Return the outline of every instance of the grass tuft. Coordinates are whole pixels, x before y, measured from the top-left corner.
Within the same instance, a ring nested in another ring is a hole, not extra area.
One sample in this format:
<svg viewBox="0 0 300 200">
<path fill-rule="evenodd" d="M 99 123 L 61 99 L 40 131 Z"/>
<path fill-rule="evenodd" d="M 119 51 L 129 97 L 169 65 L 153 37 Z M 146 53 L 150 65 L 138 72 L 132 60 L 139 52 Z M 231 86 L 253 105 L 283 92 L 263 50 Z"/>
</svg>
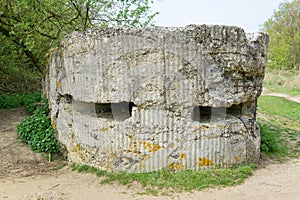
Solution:
<svg viewBox="0 0 300 200">
<path fill-rule="evenodd" d="M 164 169 L 158 171 L 142 173 L 134 173 L 120 172 L 116 173 L 99 170 L 89 166 L 85 165 L 78 165 L 73 163 L 71 166 L 72 170 L 80 172 L 90 172 L 102 177 L 101 184 L 107 184 L 117 182 L 123 185 L 130 185 L 136 182 L 140 184 L 144 187 L 147 187 L 145 193 L 154 195 L 158 195 L 153 187 L 161 188 L 174 189 L 177 191 L 182 191 L 201 190 L 205 188 L 219 186 L 230 186 L 238 184 L 242 182 L 247 178 L 252 175 L 253 171 L 256 166 L 252 164 L 246 165 L 241 166 L 230 169 L 221 169 L 221 168 L 199 171 L 184 170 L 175 172 Z M 151 186 L 149 190 L 148 186 Z"/>
</svg>

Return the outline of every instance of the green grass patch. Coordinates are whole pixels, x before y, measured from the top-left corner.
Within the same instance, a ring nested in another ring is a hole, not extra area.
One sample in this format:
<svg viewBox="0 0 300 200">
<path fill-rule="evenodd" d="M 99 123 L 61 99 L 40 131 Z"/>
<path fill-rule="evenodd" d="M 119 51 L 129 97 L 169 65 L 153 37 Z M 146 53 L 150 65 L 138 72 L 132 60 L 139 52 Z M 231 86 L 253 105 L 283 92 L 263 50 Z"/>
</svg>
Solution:
<svg viewBox="0 0 300 200">
<path fill-rule="evenodd" d="M 270 91 L 272 92 L 276 92 L 283 93 L 293 96 L 300 96 L 300 75 L 298 70 L 283 70 L 273 69 L 269 67 L 266 67 L 265 77 L 264 82 L 264 87 Z"/>
<path fill-rule="evenodd" d="M 298 88 L 285 87 L 280 85 L 274 84 L 264 84 L 264 87 L 268 89 L 270 92 L 274 92 L 287 94 L 291 96 L 300 96 L 300 89 Z"/>
<path fill-rule="evenodd" d="M 258 107 L 262 109 L 273 115 L 275 115 L 279 116 L 283 118 L 287 118 L 293 120 L 300 120 L 300 104 L 295 102 L 290 101 L 282 97 L 266 96 L 261 96 L 258 101 Z"/>
<path fill-rule="evenodd" d="M 262 124 L 260 125 L 261 133 L 261 150 L 268 155 L 268 156 L 273 158 L 276 157 L 278 158 L 287 156 L 288 152 L 288 150 L 287 141 L 281 136 L 282 134 L 283 129 L 279 127 L 275 127 L 270 125 L 271 124 Z"/>
<path fill-rule="evenodd" d="M 261 150 L 269 156 L 281 160 L 287 157 L 299 157 L 300 155 L 299 140 L 300 142 L 300 103 L 293 102 L 281 97 L 265 96 L 261 96 L 258 101 L 258 121 L 260 122 L 261 134 Z"/>
<path fill-rule="evenodd" d="M 106 184 L 114 182 L 117 182 L 123 185 L 127 185 L 129 186 L 133 183 L 138 183 L 146 189 L 143 193 L 157 195 L 156 191 L 152 191 L 156 188 L 163 189 L 161 188 L 174 189 L 177 191 L 184 191 L 199 190 L 210 187 L 221 186 L 229 186 L 236 185 L 241 183 L 247 178 L 252 175 L 255 165 L 250 164 L 237 167 L 229 169 L 221 169 L 221 168 L 198 171 L 184 170 L 175 172 L 163 169 L 158 171 L 143 173 L 136 173 L 120 172 L 116 173 L 99 170 L 95 168 L 84 165 L 78 165 L 73 163 L 71 166 L 72 170 L 80 172 L 88 172 L 93 173 L 97 175 L 103 177 L 101 183 Z M 151 186 L 150 188 L 146 186 Z"/>
</svg>

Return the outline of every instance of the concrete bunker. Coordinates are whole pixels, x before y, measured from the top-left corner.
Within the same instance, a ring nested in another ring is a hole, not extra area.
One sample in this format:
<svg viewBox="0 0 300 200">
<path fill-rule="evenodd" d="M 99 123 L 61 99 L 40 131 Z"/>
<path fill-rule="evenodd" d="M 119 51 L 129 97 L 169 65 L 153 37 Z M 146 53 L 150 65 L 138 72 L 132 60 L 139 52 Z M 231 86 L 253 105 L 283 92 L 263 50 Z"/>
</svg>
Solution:
<svg viewBox="0 0 300 200">
<path fill-rule="evenodd" d="M 185 27 L 117 28 L 100 28 L 71 34 L 63 39 L 60 46 L 50 52 L 43 90 L 48 97 L 53 127 L 57 129 L 59 141 L 65 145 L 68 152 L 68 159 L 73 162 L 84 164 L 111 171 L 126 171 L 135 172 L 150 171 L 166 168 L 173 170 L 188 169 L 197 170 L 217 166 L 228 167 L 247 162 L 257 162 L 260 154 L 260 137 L 259 128 L 256 122 L 256 102 L 262 90 L 268 37 L 263 33 L 246 34 L 242 28 L 227 26 L 190 25 Z"/>
</svg>

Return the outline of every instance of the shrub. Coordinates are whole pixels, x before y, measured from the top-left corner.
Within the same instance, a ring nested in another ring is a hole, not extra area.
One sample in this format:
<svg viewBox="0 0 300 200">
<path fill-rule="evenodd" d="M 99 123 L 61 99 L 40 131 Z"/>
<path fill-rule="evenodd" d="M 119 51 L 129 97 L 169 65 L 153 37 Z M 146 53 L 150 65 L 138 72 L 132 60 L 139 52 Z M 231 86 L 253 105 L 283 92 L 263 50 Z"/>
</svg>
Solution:
<svg viewBox="0 0 300 200">
<path fill-rule="evenodd" d="M 48 107 L 46 100 L 43 100 L 42 103 L 43 103 L 37 110 L 33 111 L 33 115 L 26 117 L 17 127 L 17 132 L 19 140 L 30 145 L 32 149 L 37 152 L 41 152 L 54 153 L 59 152 L 59 146 L 58 142 L 55 137 L 55 132 L 52 128 L 50 119 L 48 115 L 49 112 Z"/>
</svg>

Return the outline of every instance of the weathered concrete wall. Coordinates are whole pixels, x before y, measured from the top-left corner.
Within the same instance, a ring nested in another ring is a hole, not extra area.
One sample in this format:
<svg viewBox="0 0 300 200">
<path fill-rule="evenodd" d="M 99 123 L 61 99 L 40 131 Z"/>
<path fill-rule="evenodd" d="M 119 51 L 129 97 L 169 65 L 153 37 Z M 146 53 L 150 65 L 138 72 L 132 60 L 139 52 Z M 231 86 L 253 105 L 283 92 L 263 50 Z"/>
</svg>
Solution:
<svg viewBox="0 0 300 200">
<path fill-rule="evenodd" d="M 190 25 L 182 28 L 167 28 L 159 27 L 139 29 L 133 28 L 118 28 L 96 29 L 84 32 L 75 32 L 63 40 L 60 47 L 51 51 L 45 81 L 44 91 L 48 94 L 51 111 L 52 123 L 58 132 L 58 138 L 67 148 L 70 161 L 87 164 L 103 169 L 115 171 L 123 170 L 137 172 L 168 168 L 173 170 L 209 168 L 216 165 L 226 167 L 250 161 L 257 161 L 260 153 L 260 135 L 256 120 L 256 101 L 261 92 L 267 51 L 267 35 L 262 33 L 246 34 L 242 28 L 223 26 Z"/>
</svg>

